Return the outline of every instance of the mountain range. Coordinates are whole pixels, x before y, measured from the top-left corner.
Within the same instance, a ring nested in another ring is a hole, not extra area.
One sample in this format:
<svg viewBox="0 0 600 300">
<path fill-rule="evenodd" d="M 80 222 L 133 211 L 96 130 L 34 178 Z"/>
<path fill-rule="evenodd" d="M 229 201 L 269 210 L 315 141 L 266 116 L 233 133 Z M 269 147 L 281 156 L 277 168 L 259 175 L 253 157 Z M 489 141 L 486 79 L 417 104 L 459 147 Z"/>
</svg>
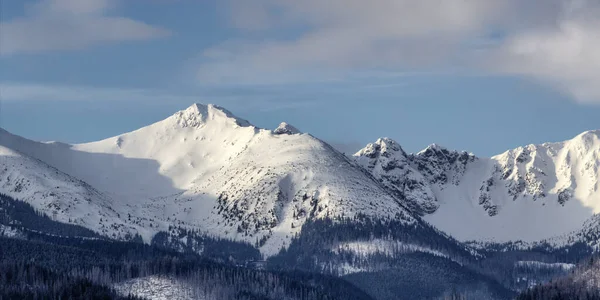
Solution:
<svg viewBox="0 0 600 300">
<path fill-rule="evenodd" d="M 377 255 L 398 259 L 400 253 L 423 253 L 462 267 L 502 249 L 525 250 L 543 246 L 549 254 L 579 244 L 597 252 L 600 242 L 600 131 L 587 131 L 565 142 L 523 146 L 489 158 L 480 157 L 468 152 L 450 150 L 435 144 L 417 153 L 407 154 L 398 143 L 388 138 L 380 138 L 351 156 L 344 155 L 325 142 L 286 123 L 273 130 L 259 128 L 216 105 L 195 104 L 161 121 L 134 131 L 96 142 L 74 145 L 57 142 L 37 142 L 0 130 L 0 193 L 25 202 L 54 221 L 85 227 L 103 237 L 126 241 L 140 238 L 150 245 L 160 233 L 182 230 L 254 245 L 265 258 L 284 257 L 302 245 L 311 245 L 329 252 L 320 262 L 316 253 L 308 259 L 312 266 L 298 264 L 299 257 L 292 267 L 344 276 L 366 272 L 379 272 L 383 267 L 374 267 Z M 347 251 L 367 262 L 336 262 L 334 267 L 325 260 Z M 319 235 L 332 237 L 326 242 L 317 242 Z"/>
</svg>

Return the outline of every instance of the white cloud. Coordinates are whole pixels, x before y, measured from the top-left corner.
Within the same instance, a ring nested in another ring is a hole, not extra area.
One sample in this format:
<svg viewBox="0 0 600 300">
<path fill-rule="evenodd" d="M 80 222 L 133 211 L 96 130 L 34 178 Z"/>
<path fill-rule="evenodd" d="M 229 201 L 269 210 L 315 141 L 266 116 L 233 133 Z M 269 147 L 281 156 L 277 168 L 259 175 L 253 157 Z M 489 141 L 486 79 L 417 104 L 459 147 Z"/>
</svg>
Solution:
<svg viewBox="0 0 600 300">
<path fill-rule="evenodd" d="M 161 28 L 155 27 L 139 21 L 109 14 L 117 4 L 114 0 L 49 0 L 37 2 L 26 8 L 25 16 L 16 18 L 0 23 L 0 55 L 8 55 L 22 53 L 31 53 L 54 50 L 69 50 L 80 49 L 100 44 L 114 42 L 144 40 L 162 37 L 169 35 L 169 31 Z"/>
<path fill-rule="evenodd" d="M 49 85 L 42 84 L 22 83 L 6 82 L 0 84 L 0 89 L 2 96 L 2 100 L 6 102 L 27 101 L 148 101 L 157 100 L 184 99 L 187 97 L 180 95 L 174 95 L 156 90 L 146 89 L 107 88 L 83 86 Z"/>
<path fill-rule="evenodd" d="M 590 19 L 583 17 L 571 17 L 558 22 L 557 26 L 550 28 L 528 31 L 516 35 L 507 40 L 494 54 L 493 59 L 498 62 L 492 66 L 494 70 L 511 74 L 519 74 L 533 77 L 557 86 L 570 93 L 580 102 L 589 103 L 600 103 L 600 43 L 600 19 Z M 592 11 L 600 12 L 596 7 L 586 7 L 586 14 Z"/>
<path fill-rule="evenodd" d="M 145 105 L 158 105 L 175 104 L 183 108 L 197 102 L 206 104 L 211 103 L 218 104 L 230 108 L 235 108 L 247 111 L 267 111 L 286 110 L 319 105 L 319 103 L 308 101 L 281 101 L 281 93 L 270 90 L 246 90 L 236 91 L 231 89 L 215 90 L 188 90 L 184 91 L 180 89 L 146 89 L 102 87 L 75 85 L 57 85 L 22 82 L 0 82 L 0 94 L 4 103 L 30 102 L 46 101 L 51 102 L 86 102 L 107 103 L 111 105 L 128 102 L 136 102 Z"/>
<path fill-rule="evenodd" d="M 599 27 L 600 5 L 597 1 L 575 0 L 388 0 L 333 0 L 329 1 L 311 0 L 257 0 L 247 14 L 239 6 L 245 0 L 229 0 L 232 8 L 231 23 L 235 28 L 252 32 L 253 39 L 227 41 L 204 51 L 198 73 L 199 80 L 206 83 L 274 83 L 337 78 L 356 71 L 381 70 L 388 71 L 466 69 L 497 74 L 517 74 L 532 77 L 562 88 L 583 102 L 600 102 L 600 85 L 593 84 L 600 81 L 600 60 Z"/>
<path fill-rule="evenodd" d="M 202 81 L 226 82 L 232 80 L 253 82 L 267 79 L 279 82 L 290 76 L 292 81 L 305 76 L 307 72 L 317 70 L 322 73 L 359 68 L 383 68 L 410 65 L 419 65 L 452 57 L 452 46 L 469 35 L 478 35 L 483 24 L 494 11 L 504 9 L 502 2 L 485 0 L 481 1 L 463 0 L 376 0 L 367 2 L 360 0 L 343 0 L 321 1 L 316 0 L 296 1 L 258 0 L 251 15 L 260 15 L 260 26 L 250 23 L 246 29 L 261 30 L 267 25 L 292 31 L 295 27 L 309 28 L 293 39 L 278 39 L 230 41 L 206 50 L 203 54 L 207 61 L 198 73 Z M 232 22 L 237 28 L 246 23 L 250 17 L 243 17 L 236 8 Z M 264 9 L 261 13 L 255 13 L 258 8 Z"/>
</svg>

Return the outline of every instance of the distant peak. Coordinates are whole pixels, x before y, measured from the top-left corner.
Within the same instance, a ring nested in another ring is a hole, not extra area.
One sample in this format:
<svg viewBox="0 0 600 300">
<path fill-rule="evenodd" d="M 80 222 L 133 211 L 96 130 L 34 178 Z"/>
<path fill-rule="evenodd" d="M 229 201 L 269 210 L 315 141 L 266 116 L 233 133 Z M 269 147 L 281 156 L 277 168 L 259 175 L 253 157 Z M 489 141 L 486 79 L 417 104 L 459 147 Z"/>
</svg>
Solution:
<svg viewBox="0 0 600 300">
<path fill-rule="evenodd" d="M 186 109 L 184 111 L 189 113 L 192 114 L 202 114 L 207 111 L 209 106 L 211 106 L 211 104 L 205 105 L 206 104 L 194 103 Z"/>
<path fill-rule="evenodd" d="M 297 134 L 301 133 L 298 129 L 291 125 L 285 122 L 283 122 L 272 132 L 275 134 Z"/>
<path fill-rule="evenodd" d="M 219 120 L 232 121 L 235 125 L 244 127 L 252 125 L 247 121 L 237 117 L 227 110 L 217 105 L 211 104 L 205 104 L 195 103 L 184 110 L 178 112 L 173 115 L 179 125 L 183 127 L 198 127 L 212 120 Z"/>
<path fill-rule="evenodd" d="M 597 137 L 595 138 L 600 138 L 600 129 L 596 130 L 592 130 L 586 131 L 578 135 L 577 137 L 586 138 L 592 138 Z"/>
<path fill-rule="evenodd" d="M 421 155 L 431 153 L 433 152 L 436 153 L 440 152 L 447 153 L 450 151 L 448 149 L 440 145 L 433 143 L 421 151 L 417 153 L 417 155 Z"/>
<path fill-rule="evenodd" d="M 600 130 L 589 130 L 591 131 L 586 131 L 580 134 L 570 141 L 570 143 L 576 143 L 580 145 L 587 151 L 591 149 L 597 149 L 598 146 L 600 146 Z"/>
<path fill-rule="evenodd" d="M 392 139 L 385 137 L 376 140 L 376 142 L 368 144 L 367 146 L 356 153 L 355 156 L 364 156 L 372 158 L 376 158 L 378 153 L 385 155 L 383 156 L 388 156 L 393 153 L 398 153 L 405 157 L 406 153 L 398 143 Z"/>
<path fill-rule="evenodd" d="M 426 148 L 430 149 L 435 150 L 437 151 L 446 150 L 448 149 L 438 144 L 434 143 L 430 145 Z"/>
<path fill-rule="evenodd" d="M 400 152 L 404 153 L 404 151 L 400 145 L 399 143 L 392 139 L 387 137 L 382 137 L 384 138 L 379 138 L 376 142 L 376 144 L 380 145 L 382 149 L 382 151 L 392 151 L 396 152 L 400 151 Z"/>
<path fill-rule="evenodd" d="M 173 117 L 176 121 L 178 125 L 185 128 L 188 127 L 198 127 L 205 123 L 207 119 L 208 113 L 208 106 L 202 104 L 194 103 L 194 104 L 185 109 L 174 114 Z"/>
</svg>

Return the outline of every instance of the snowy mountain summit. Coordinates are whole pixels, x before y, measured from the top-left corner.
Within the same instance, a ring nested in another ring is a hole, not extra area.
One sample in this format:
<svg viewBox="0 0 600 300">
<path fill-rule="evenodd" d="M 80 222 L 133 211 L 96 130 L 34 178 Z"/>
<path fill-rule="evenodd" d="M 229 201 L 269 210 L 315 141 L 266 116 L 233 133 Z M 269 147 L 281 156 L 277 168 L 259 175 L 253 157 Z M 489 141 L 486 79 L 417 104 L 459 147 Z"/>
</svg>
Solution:
<svg viewBox="0 0 600 300">
<path fill-rule="evenodd" d="M 600 210 L 600 131 L 586 132 L 567 142 L 521 147 L 491 158 L 479 158 L 470 153 L 453 151 L 434 144 L 415 154 L 407 154 L 398 143 L 388 138 L 381 138 L 348 158 L 324 142 L 285 123 L 273 130 L 261 129 L 216 105 L 195 104 L 161 121 L 132 132 L 86 144 L 40 143 L 0 130 L 0 192 L 27 202 L 56 220 L 81 225 L 107 236 L 126 239 L 139 233 L 147 243 L 157 232 L 165 231 L 171 226 L 178 226 L 220 237 L 244 241 L 257 245 L 264 254 L 273 255 L 288 244 L 307 221 L 327 218 L 336 219 L 362 216 L 395 221 L 409 225 L 421 222 L 421 218 L 461 240 L 534 241 L 566 234 L 596 223 L 589 219 Z"/>
<path fill-rule="evenodd" d="M 351 217 L 358 213 L 385 218 L 395 218 L 408 223 L 415 220 L 396 197 L 346 157 L 327 144 L 286 124 L 274 131 L 258 128 L 215 105 L 194 104 L 164 120 L 135 131 L 93 143 L 70 145 L 36 142 L 6 133 L 0 137 L 0 144 L 57 170 L 56 175 L 49 173 L 48 177 L 56 177 L 62 172 L 96 189 L 115 216 L 104 218 L 99 222 L 87 226 L 100 233 L 106 228 L 116 228 L 108 235 L 124 237 L 138 232 L 148 242 L 156 232 L 167 230 L 170 225 L 182 226 L 217 236 L 255 243 L 260 240 L 261 250 L 266 254 L 274 254 L 293 237 L 307 220 L 318 218 Z M 58 203 L 57 214 L 60 220 L 81 219 L 71 211 L 96 211 L 105 209 L 90 201 L 81 201 L 78 194 L 73 194 L 73 201 Z M 46 201 L 39 200 L 46 187 L 42 185 L 31 185 L 27 194 L 6 188 L 1 191 L 17 198 L 24 198 L 39 210 L 48 211 Z M 28 169 L 41 168 L 32 163 L 22 167 Z"/>
<path fill-rule="evenodd" d="M 301 133 L 298 129 L 291 125 L 285 122 L 283 122 L 272 132 L 275 134 L 297 134 Z"/>
<path fill-rule="evenodd" d="M 244 127 L 253 126 L 247 121 L 236 117 L 232 113 L 225 109 L 216 105 L 211 104 L 205 105 L 196 103 L 184 110 L 178 112 L 171 117 L 176 120 L 177 124 L 183 127 L 198 127 L 203 126 L 209 123 L 218 122 L 222 122 Z"/>
</svg>

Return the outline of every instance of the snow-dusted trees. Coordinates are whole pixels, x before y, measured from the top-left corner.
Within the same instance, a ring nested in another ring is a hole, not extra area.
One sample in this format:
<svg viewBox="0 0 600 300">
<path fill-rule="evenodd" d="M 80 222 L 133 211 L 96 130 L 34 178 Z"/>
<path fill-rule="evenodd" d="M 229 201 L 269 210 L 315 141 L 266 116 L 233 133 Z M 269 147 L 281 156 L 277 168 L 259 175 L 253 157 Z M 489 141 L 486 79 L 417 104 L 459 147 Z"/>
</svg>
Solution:
<svg viewBox="0 0 600 300">
<path fill-rule="evenodd" d="M 538 300 L 547 299 L 558 300 L 567 299 L 590 300 L 600 300 L 600 255 L 595 255 L 579 264 L 569 275 L 552 281 L 546 284 L 542 284 L 535 287 L 524 292 L 517 297 L 517 300 Z"/>
<path fill-rule="evenodd" d="M 159 249 L 155 247 L 137 243 L 55 237 L 30 241 L 0 237 L 0 299 L 70 299 L 70 294 L 76 299 L 119 299 L 111 288 L 113 284 L 135 278 L 145 278 L 149 276 L 165 276 L 185 285 L 192 286 L 196 294 L 209 296 L 213 299 L 233 299 L 237 300 L 256 299 L 324 300 L 345 299 L 370 300 L 369 296 L 346 281 L 337 278 L 307 273 L 262 271 L 213 261 L 194 254 L 185 254 Z"/>
</svg>

